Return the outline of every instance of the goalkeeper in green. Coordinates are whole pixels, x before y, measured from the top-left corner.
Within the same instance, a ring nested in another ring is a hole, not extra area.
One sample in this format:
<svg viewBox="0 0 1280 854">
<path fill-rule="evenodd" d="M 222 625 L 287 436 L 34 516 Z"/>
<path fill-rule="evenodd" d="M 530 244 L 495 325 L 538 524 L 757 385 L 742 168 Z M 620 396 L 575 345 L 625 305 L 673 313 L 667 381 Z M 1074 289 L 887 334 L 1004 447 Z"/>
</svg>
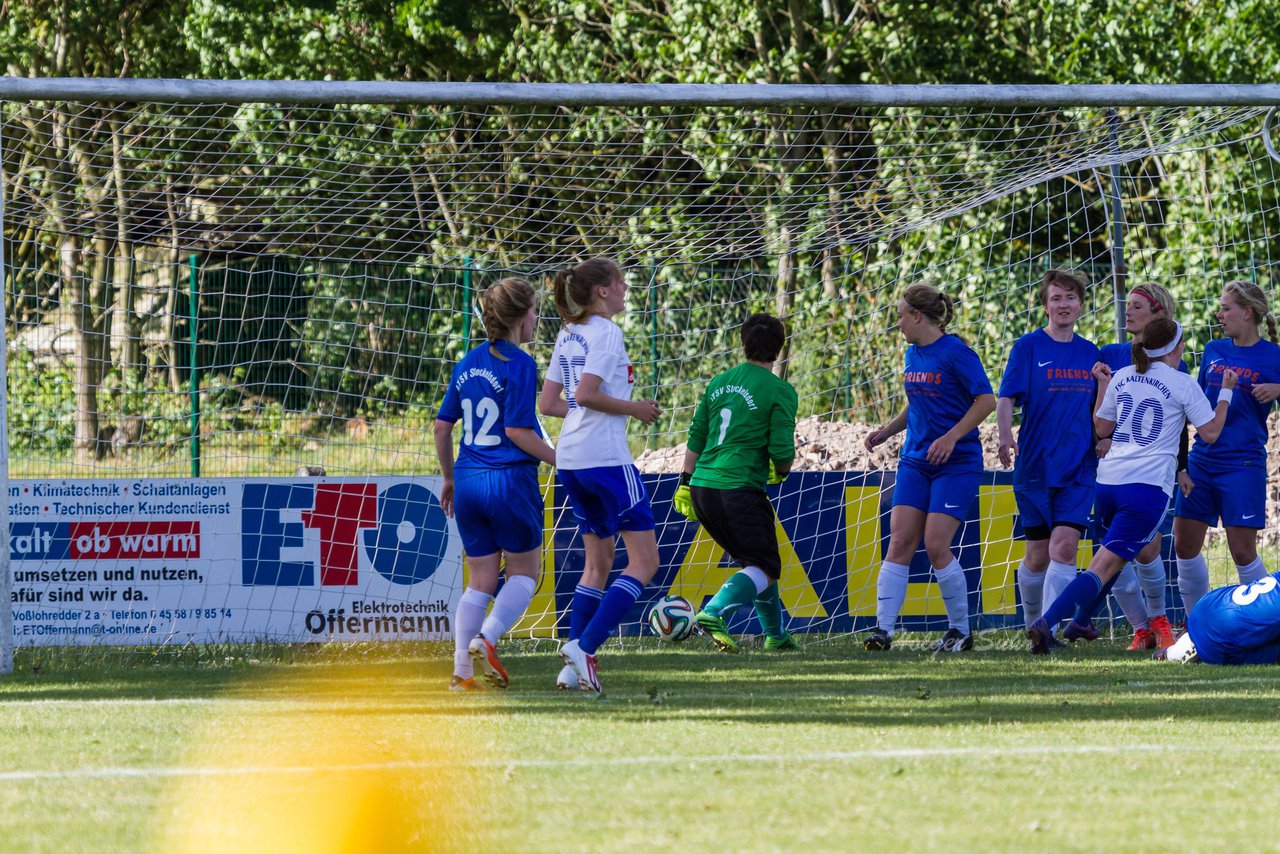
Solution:
<svg viewBox="0 0 1280 854">
<path fill-rule="evenodd" d="M 782 321 L 768 314 L 752 314 L 740 328 L 746 362 L 713 378 L 700 400 L 690 428 L 680 485 L 674 498 L 676 509 L 691 519 L 695 517 L 740 568 L 694 618 L 696 627 L 724 652 L 737 652 L 738 644 L 728 632 L 724 617 L 743 605 L 753 603 L 765 635 L 765 649 L 799 649 L 797 642 L 783 629 L 783 614 L 778 588 L 781 565 L 774 512 L 764 486 L 783 482 L 795 457 L 795 424 L 798 401 L 796 389 L 771 371 L 787 337 Z"/>
</svg>

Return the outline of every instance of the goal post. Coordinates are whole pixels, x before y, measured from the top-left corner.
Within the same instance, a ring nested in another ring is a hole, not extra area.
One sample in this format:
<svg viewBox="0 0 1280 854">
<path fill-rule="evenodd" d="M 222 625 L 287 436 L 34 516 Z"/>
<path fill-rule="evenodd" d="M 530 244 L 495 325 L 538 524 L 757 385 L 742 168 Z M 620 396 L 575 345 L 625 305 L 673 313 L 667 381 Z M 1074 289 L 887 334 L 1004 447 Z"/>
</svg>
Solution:
<svg viewBox="0 0 1280 854">
<path fill-rule="evenodd" d="M 0 667 L 11 668 L 13 644 L 443 638 L 464 578 L 460 543 L 439 506 L 431 429 L 451 365 L 482 339 L 475 295 L 502 275 L 526 275 L 543 293 L 534 357 L 544 369 L 557 326 L 547 281 L 564 264 L 600 254 L 620 259 L 633 291 L 621 320 L 640 395 L 657 397 L 665 412 L 655 425 L 631 425 L 630 439 L 655 501 L 662 569 L 624 630 L 642 632 L 645 603 L 670 591 L 704 600 L 729 572 L 718 549 L 668 507 L 688 422 L 706 381 L 741 360 L 735 328 L 751 310 L 780 314 L 791 332 L 783 371 L 801 395 L 797 472 L 775 495 L 784 552 L 783 601 L 793 627 L 830 636 L 868 626 L 884 541 L 897 444 L 866 453 L 861 439 L 902 405 L 902 350 L 893 310 L 903 286 L 927 278 L 958 299 L 954 329 L 973 345 L 995 385 L 1014 339 L 1044 323 L 1034 291 L 1050 266 L 1083 271 L 1092 283 L 1078 332 L 1100 344 L 1116 342 L 1126 286 L 1150 279 L 1172 290 L 1194 354 L 1218 334 L 1212 314 L 1224 281 L 1249 277 L 1273 294 L 1280 220 L 1271 120 L 1280 86 L 781 86 L 478 84 L 174 80 L 28 80 L 0 79 L 0 263 L 5 281 L 3 373 L 5 536 Z M 983 429 L 988 476 L 957 540 L 979 626 L 1017 625 L 1016 567 L 1024 538 L 988 424 Z M 563 496 L 546 477 L 546 561 L 535 605 L 516 634 L 555 636 L 582 560 Z M 943 627 L 940 598 L 924 567 L 913 564 L 905 628 Z M 1214 557 L 1222 581 L 1230 561 Z"/>
</svg>

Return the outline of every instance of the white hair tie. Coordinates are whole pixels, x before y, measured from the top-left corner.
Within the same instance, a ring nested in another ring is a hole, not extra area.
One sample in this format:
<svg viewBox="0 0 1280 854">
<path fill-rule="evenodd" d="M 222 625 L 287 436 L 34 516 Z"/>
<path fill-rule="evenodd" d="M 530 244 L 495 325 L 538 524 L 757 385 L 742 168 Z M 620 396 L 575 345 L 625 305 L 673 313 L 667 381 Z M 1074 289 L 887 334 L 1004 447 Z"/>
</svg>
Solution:
<svg viewBox="0 0 1280 854">
<path fill-rule="evenodd" d="M 1176 330 L 1175 336 L 1168 344 L 1163 347 L 1155 349 L 1144 348 L 1146 355 L 1150 358 L 1155 359 L 1170 354 L 1178 345 L 1182 339 L 1183 328 L 1180 323 L 1175 322 Z"/>
</svg>

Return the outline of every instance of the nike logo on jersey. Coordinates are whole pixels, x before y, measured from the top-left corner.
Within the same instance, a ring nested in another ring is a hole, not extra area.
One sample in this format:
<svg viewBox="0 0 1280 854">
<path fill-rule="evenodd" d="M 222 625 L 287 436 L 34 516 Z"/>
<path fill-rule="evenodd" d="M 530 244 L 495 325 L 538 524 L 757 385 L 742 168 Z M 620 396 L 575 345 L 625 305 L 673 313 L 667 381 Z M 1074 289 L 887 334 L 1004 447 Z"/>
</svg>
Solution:
<svg viewBox="0 0 1280 854">
<path fill-rule="evenodd" d="M 1049 365 L 1053 363 L 1053 360 L 1048 360 L 1050 361 L 1038 362 L 1038 367 L 1043 367 Z"/>
<path fill-rule="evenodd" d="M 947 503 L 944 503 L 944 507 L 947 509 L 956 509 L 960 506 Z"/>
</svg>

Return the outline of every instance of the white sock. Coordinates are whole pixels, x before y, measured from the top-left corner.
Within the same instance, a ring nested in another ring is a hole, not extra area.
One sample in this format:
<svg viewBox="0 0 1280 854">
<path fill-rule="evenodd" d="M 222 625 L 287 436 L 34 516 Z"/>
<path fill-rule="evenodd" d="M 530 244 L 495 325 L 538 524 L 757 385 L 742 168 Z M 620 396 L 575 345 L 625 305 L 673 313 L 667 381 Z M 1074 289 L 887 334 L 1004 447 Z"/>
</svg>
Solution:
<svg viewBox="0 0 1280 854">
<path fill-rule="evenodd" d="M 1042 603 L 1043 608 L 1051 607 L 1053 603 L 1067 586 L 1074 580 L 1077 573 L 1077 567 L 1073 564 L 1051 560 L 1045 575 L 1043 590 Z"/>
<path fill-rule="evenodd" d="M 1267 574 L 1266 568 L 1263 563 L 1260 557 L 1255 556 L 1254 560 L 1248 564 L 1242 566 L 1236 563 L 1236 567 L 1241 584 L 1250 584 L 1260 579 Z"/>
<path fill-rule="evenodd" d="M 1145 602 L 1145 597 L 1133 562 L 1126 563 L 1117 578 L 1111 594 L 1120 607 L 1126 619 L 1134 629 L 1149 627 L 1149 620 Z"/>
<path fill-rule="evenodd" d="M 1028 568 L 1024 561 L 1017 569 L 1016 577 L 1023 608 L 1025 625 L 1029 627 L 1043 613 L 1043 593 L 1046 576 L 1046 571 L 1035 572 Z"/>
<path fill-rule="evenodd" d="M 1209 571 L 1206 559 L 1201 552 L 1190 559 L 1177 558 L 1178 574 L 1178 588 L 1187 614 L 1189 615 L 1195 605 L 1209 590 Z"/>
<path fill-rule="evenodd" d="M 749 565 L 739 571 L 752 580 L 755 586 L 757 597 L 761 594 L 768 588 L 772 581 L 762 569 L 753 565 Z"/>
<path fill-rule="evenodd" d="M 524 614 L 529 605 L 536 587 L 535 579 L 526 576 L 510 575 L 495 598 L 489 615 L 484 621 L 480 631 L 489 642 L 496 645 L 500 640 Z"/>
<path fill-rule="evenodd" d="M 966 635 L 970 634 L 967 585 L 964 571 L 955 557 L 945 568 L 933 570 L 941 592 L 949 622 L 949 628 L 957 630 Z"/>
<path fill-rule="evenodd" d="M 469 644 L 479 633 L 484 620 L 489 603 L 493 600 L 494 596 L 468 587 L 461 596 L 455 614 L 455 662 L 454 675 L 464 678 L 473 678 L 473 666 L 468 651 Z"/>
<path fill-rule="evenodd" d="M 1145 598 L 1145 606 L 1148 617 L 1164 616 L 1166 612 L 1166 594 L 1167 580 L 1165 568 L 1161 557 L 1157 555 L 1150 563 L 1145 563 L 1135 560 L 1132 564 L 1136 573 Z"/>
<path fill-rule="evenodd" d="M 882 564 L 877 583 L 877 626 L 892 637 L 897 618 L 906 599 L 909 580 L 909 566 L 890 562 L 886 560 Z"/>
</svg>

